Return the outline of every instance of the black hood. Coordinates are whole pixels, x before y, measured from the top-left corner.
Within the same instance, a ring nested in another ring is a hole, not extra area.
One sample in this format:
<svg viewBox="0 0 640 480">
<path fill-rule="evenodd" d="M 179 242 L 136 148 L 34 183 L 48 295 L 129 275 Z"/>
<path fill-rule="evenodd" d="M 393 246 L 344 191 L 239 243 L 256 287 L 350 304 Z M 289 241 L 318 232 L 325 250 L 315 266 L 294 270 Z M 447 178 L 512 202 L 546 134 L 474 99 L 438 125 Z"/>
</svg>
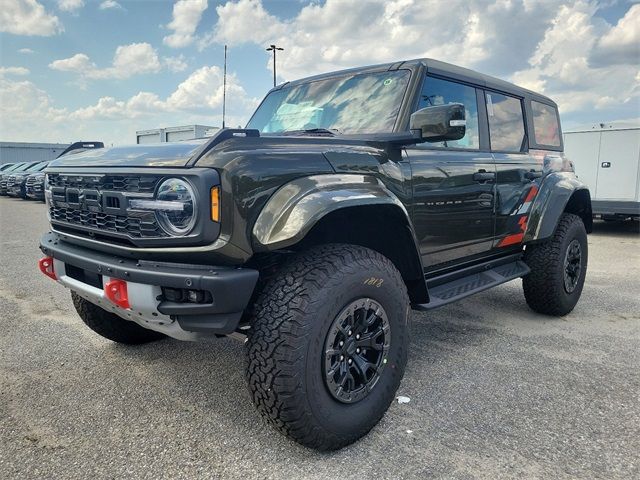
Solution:
<svg viewBox="0 0 640 480">
<path fill-rule="evenodd" d="M 71 153 L 54 160 L 49 164 L 49 168 L 68 167 L 185 167 L 191 158 L 199 152 L 210 139 L 197 139 L 193 140 L 171 143 L 146 144 L 94 149 L 76 153 Z"/>
</svg>

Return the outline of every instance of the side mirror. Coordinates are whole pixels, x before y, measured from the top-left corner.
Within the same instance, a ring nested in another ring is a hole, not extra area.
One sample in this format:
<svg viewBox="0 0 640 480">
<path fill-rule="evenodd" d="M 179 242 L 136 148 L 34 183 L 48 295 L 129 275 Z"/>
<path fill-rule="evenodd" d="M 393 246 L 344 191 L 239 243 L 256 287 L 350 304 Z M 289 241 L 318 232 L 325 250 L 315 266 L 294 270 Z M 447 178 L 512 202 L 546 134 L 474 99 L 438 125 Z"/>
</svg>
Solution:
<svg viewBox="0 0 640 480">
<path fill-rule="evenodd" d="M 421 109 L 413 113 L 410 118 L 410 130 L 418 130 L 423 141 L 432 142 L 450 141 L 462 139 L 465 135 L 466 128 L 465 111 L 464 105 L 457 103 L 451 103 L 451 104 L 432 106 Z"/>
</svg>

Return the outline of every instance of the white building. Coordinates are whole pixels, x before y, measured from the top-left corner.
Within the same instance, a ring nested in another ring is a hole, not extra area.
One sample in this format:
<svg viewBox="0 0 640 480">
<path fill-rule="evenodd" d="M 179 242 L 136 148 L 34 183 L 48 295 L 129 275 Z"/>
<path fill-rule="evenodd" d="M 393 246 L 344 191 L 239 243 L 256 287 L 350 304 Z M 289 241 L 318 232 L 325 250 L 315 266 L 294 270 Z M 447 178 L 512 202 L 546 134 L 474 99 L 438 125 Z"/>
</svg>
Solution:
<svg viewBox="0 0 640 480">
<path fill-rule="evenodd" d="M 53 160 L 69 146 L 69 144 L 53 143 L 10 142 L 0 142 L 0 164 L 37 161 L 42 161 Z"/>
<path fill-rule="evenodd" d="M 172 142 L 197 138 L 202 138 L 213 135 L 220 128 L 211 126 L 199 125 L 189 125 L 185 126 L 180 126 L 137 131 L 136 134 L 136 144 L 158 143 Z"/>
</svg>

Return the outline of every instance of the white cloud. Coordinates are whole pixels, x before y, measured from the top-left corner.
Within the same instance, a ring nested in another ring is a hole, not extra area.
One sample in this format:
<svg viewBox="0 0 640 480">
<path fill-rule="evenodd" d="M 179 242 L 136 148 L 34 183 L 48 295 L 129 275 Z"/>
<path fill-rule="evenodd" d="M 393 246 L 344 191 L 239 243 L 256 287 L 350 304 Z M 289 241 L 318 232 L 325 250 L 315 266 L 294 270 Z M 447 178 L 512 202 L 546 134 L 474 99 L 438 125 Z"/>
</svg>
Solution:
<svg viewBox="0 0 640 480">
<path fill-rule="evenodd" d="M 113 9 L 120 10 L 124 10 L 124 9 L 117 1 L 113 0 L 106 0 L 102 2 L 101 2 L 98 9 L 102 10 Z"/>
<path fill-rule="evenodd" d="M 559 102 L 564 112 L 590 114 L 595 110 L 606 116 L 619 109 L 626 116 L 633 107 L 637 110 L 640 87 L 634 79 L 640 63 L 640 5 L 630 5 L 626 14 L 616 25 L 609 24 L 598 14 L 601 4 L 587 0 L 543 1 L 483 0 L 452 0 L 426 3 L 422 0 L 328 0 L 304 6 L 292 19 L 281 19 L 269 13 L 260 0 L 232 0 L 217 7 L 218 21 L 200 43 L 201 48 L 213 43 L 227 43 L 232 46 L 250 43 L 265 47 L 272 42 L 285 49 L 278 56 L 278 77 L 282 81 L 339 69 L 411 58 L 430 57 L 498 76 L 549 95 Z M 271 69 L 271 60 L 265 51 L 265 67 Z"/>
<path fill-rule="evenodd" d="M 640 4 L 634 4 L 619 21 L 616 26 L 612 28 L 599 40 L 593 53 L 591 59 L 597 63 L 602 65 L 615 64 L 626 64 L 631 63 L 640 64 Z"/>
<path fill-rule="evenodd" d="M 6 75 L 25 76 L 30 74 L 30 70 L 24 67 L 1 67 L 0 65 L 0 77 Z"/>
<path fill-rule="evenodd" d="M 26 54 L 31 54 L 35 53 L 34 50 L 33 50 L 29 48 L 22 48 L 18 50 L 19 53 Z"/>
<path fill-rule="evenodd" d="M 57 0 L 58 8 L 62 11 L 74 13 L 76 12 L 84 6 L 84 0 Z"/>
<path fill-rule="evenodd" d="M 188 66 L 185 58 L 182 54 L 176 57 L 164 57 L 163 62 L 166 66 L 171 72 L 180 72 L 186 70 Z"/>
<path fill-rule="evenodd" d="M 193 43 L 195 39 L 194 34 L 201 19 L 203 13 L 207 7 L 207 0 L 179 0 L 174 4 L 173 11 L 173 19 L 167 26 L 168 29 L 173 30 L 173 33 L 164 37 L 163 43 L 172 48 L 183 48 Z"/>
<path fill-rule="evenodd" d="M 69 58 L 56 60 L 49 64 L 50 68 L 55 70 L 62 71 L 80 73 L 84 74 L 89 71 L 92 71 L 96 69 L 95 65 L 86 54 L 78 53 Z"/>
<path fill-rule="evenodd" d="M 574 4 L 560 7 L 555 17 L 545 32 L 544 37 L 529 58 L 529 67 L 515 72 L 512 76 L 513 82 L 549 95 L 559 104 L 561 114 L 574 118 L 578 115 L 600 117 L 605 120 L 611 115 L 618 117 L 637 114 L 640 91 L 636 78 L 638 71 L 638 62 L 618 62 L 628 54 L 635 34 L 628 29 L 633 29 L 629 23 L 639 12 L 633 6 L 615 28 L 596 16 L 597 6 L 580 0 Z M 594 52 L 598 52 L 599 47 L 609 49 L 609 60 L 593 62 Z M 610 58 L 616 53 L 622 57 L 615 61 Z"/>
<path fill-rule="evenodd" d="M 219 19 L 213 32 L 204 37 L 202 44 L 206 45 L 216 41 L 221 43 L 240 44 L 248 41 L 260 44 L 268 42 L 284 34 L 287 28 L 285 24 L 276 17 L 269 14 L 264 8 L 260 0 L 241 0 L 237 2 L 231 2 L 215 7 Z"/>
<path fill-rule="evenodd" d="M 216 66 L 205 66 L 198 69 L 184 79 L 169 96 L 162 98 L 155 93 L 143 91 L 127 99 L 118 99 L 112 96 L 103 96 L 95 104 L 74 110 L 56 108 L 48 94 L 30 81 L 16 81 L 0 76 L 0 103 L 2 110 L 0 117 L 0 128 L 4 137 L 17 141 L 71 141 L 81 139 L 101 140 L 107 143 L 133 143 L 136 130 L 163 126 L 196 123 L 217 126 L 221 125 L 222 87 L 222 70 Z M 227 74 L 227 124 L 232 125 L 244 124 L 259 100 L 249 96 L 233 74 Z"/>
<path fill-rule="evenodd" d="M 217 7 L 218 20 L 212 31 L 200 42 L 201 48 L 214 42 L 235 45 L 252 43 L 265 47 L 273 42 L 285 48 L 278 60 L 278 71 L 283 80 L 348 67 L 419 57 L 433 57 L 465 66 L 487 69 L 503 74 L 512 72 L 514 68 L 526 66 L 526 56 L 516 52 L 531 51 L 542 37 L 546 24 L 558 7 L 552 2 L 519 2 L 500 0 L 490 3 L 485 0 L 450 0 L 446 2 L 430 2 L 427 7 L 423 0 L 328 0 L 323 4 L 313 3 L 302 8 L 292 20 L 282 20 L 269 13 L 259 0 L 230 1 Z M 271 64 L 265 58 L 265 63 L 269 69 Z"/>
<path fill-rule="evenodd" d="M 4 32 L 18 35 L 33 36 L 51 36 L 64 31 L 62 24 L 56 16 L 47 12 L 43 6 L 35 0 L 3 0 L 0 3 L 0 32 Z"/>
<path fill-rule="evenodd" d="M 216 66 L 204 66 L 193 72 L 164 100 L 154 93 L 148 92 L 141 92 L 127 100 L 117 100 L 112 97 L 103 97 L 94 105 L 76 110 L 69 115 L 73 117 L 84 120 L 90 119 L 119 118 L 136 118 L 150 113 L 165 112 L 182 112 L 214 116 L 216 111 L 221 108 L 223 97 L 222 70 Z M 251 113 L 258 99 L 250 98 L 242 86 L 240 86 L 235 75 L 227 74 L 227 105 L 228 111 L 240 115 Z"/>
<path fill-rule="evenodd" d="M 135 43 L 117 47 L 111 67 L 99 68 L 90 59 L 86 54 L 79 53 L 65 59 L 56 60 L 49 64 L 49 68 L 60 71 L 74 72 L 84 79 L 125 79 L 138 74 L 155 73 L 161 70 L 162 66 L 156 50 L 148 43 Z"/>
<path fill-rule="evenodd" d="M 50 98 L 44 91 L 38 88 L 31 81 L 14 81 L 0 76 L 0 105 L 2 105 L 2 115 L 0 115 L 0 127 L 4 138 L 16 140 L 49 141 L 56 141 L 67 136 L 63 134 L 64 128 L 62 124 L 67 110 L 54 108 Z"/>
</svg>

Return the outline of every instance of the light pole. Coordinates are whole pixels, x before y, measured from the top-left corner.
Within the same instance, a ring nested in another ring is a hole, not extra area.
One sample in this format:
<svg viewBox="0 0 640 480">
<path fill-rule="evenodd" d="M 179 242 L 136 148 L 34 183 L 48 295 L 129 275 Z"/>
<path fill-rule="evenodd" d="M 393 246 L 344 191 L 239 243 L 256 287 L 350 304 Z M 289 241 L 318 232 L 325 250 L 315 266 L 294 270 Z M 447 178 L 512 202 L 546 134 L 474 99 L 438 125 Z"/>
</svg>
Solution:
<svg viewBox="0 0 640 480">
<path fill-rule="evenodd" d="M 276 45 L 273 44 L 269 46 L 271 47 L 266 48 L 267 51 L 273 51 L 273 82 L 274 88 L 276 85 L 276 51 L 281 51 L 285 49 L 276 46 Z"/>
</svg>

